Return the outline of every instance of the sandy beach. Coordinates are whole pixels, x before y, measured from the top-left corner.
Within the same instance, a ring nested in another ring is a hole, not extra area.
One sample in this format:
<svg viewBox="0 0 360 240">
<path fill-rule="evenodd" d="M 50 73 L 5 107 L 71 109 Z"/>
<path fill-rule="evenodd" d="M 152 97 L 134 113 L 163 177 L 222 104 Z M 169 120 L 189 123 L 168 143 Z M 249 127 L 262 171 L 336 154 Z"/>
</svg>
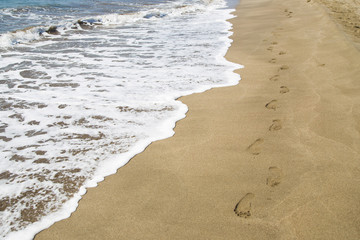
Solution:
<svg viewBox="0 0 360 240">
<path fill-rule="evenodd" d="M 238 71 L 242 79 L 237 86 L 213 89 L 204 93 L 190 95 L 179 99 L 190 107 L 186 118 L 178 122 L 173 137 L 151 144 L 145 151 L 134 158 L 114 175 L 108 177 L 95 188 L 89 189 L 70 218 L 60 221 L 36 236 L 35 240 L 66 239 L 326 239 L 360 239 L 360 54 L 357 41 L 360 31 L 359 14 L 350 1 L 345 4 L 333 1 L 295 0 L 241 0 L 233 20 L 234 40 L 226 59 L 246 66 Z"/>
</svg>

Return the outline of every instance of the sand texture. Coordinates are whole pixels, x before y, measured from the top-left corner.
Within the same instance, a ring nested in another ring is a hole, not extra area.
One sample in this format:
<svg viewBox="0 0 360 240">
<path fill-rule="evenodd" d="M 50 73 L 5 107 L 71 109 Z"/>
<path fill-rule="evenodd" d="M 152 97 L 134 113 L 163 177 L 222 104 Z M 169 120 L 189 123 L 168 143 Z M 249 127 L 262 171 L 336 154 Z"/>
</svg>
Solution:
<svg viewBox="0 0 360 240">
<path fill-rule="evenodd" d="M 190 108 L 186 118 L 177 124 L 174 137 L 151 144 L 145 151 L 134 158 L 116 174 L 108 177 L 98 187 L 90 189 L 81 201 L 77 210 L 70 218 L 59 222 L 37 235 L 36 240 L 67 239 L 216 239 L 300 239 L 353 240 L 360 238 L 360 54 L 348 34 L 321 2 L 302 0 L 242 0 L 236 13 L 238 17 L 230 21 L 234 24 L 234 42 L 227 55 L 229 60 L 245 65 L 244 69 L 238 70 L 242 78 L 240 84 L 234 87 L 220 88 L 180 99 Z"/>
<path fill-rule="evenodd" d="M 360 51 L 360 0 L 340 0 L 342 1 L 337 0 L 312 0 L 314 1 L 319 1 L 327 10 L 330 15 L 335 21 L 342 29 L 347 35 L 350 39 L 351 42 L 352 40 Z M 307 0 L 308 2 L 313 1 L 311 0 Z"/>
</svg>

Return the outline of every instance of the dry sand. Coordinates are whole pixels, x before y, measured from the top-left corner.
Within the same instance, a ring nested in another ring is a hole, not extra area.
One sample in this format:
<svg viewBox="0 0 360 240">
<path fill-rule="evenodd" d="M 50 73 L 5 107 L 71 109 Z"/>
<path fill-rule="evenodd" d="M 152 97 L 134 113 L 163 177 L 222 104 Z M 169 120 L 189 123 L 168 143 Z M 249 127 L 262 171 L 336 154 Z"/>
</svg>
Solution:
<svg viewBox="0 0 360 240">
<path fill-rule="evenodd" d="M 190 108 L 187 118 L 177 124 L 174 137 L 153 143 L 116 174 L 109 177 L 97 187 L 90 189 L 81 201 L 77 210 L 70 218 L 57 223 L 37 236 L 35 240 L 68 239 L 266 239 L 360 239 L 360 54 L 351 38 L 351 31 L 346 31 L 328 13 L 328 8 L 312 0 L 242 0 L 236 13 L 238 17 L 231 21 L 234 25 L 234 42 L 227 56 L 229 60 L 245 65 L 244 69 L 238 70 L 242 77 L 240 84 L 234 87 L 214 89 L 206 92 L 181 98 Z"/>
</svg>

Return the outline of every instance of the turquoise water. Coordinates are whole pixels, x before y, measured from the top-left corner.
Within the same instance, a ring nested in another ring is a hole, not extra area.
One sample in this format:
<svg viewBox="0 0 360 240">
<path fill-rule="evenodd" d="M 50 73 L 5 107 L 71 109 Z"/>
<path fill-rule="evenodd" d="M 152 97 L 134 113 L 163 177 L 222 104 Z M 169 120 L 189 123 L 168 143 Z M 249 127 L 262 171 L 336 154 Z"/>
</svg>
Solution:
<svg viewBox="0 0 360 240">
<path fill-rule="evenodd" d="M 78 2 L 79 3 L 84 2 L 82 3 L 90 2 L 92 1 L 82 1 L 64 0 L 60 1 L 48 0 L 35 0 L 37 1 L 31 0 L 2 0 L 0 3 L 0 8 L 16 8 L 28 6 L 76 6 Z"/>
</svg>

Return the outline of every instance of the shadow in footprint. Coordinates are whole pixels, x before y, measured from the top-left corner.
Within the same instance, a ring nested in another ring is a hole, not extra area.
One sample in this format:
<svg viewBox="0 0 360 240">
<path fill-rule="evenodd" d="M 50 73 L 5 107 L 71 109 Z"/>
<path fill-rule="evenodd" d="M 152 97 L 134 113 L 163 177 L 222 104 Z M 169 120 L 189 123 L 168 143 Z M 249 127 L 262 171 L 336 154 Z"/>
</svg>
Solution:
<svg viewBox="0 0 360 240">
<path fill-rule="evenodd" d="M 276 63 L 276 58 L 271 58 L 273 59 L 269 60 L 269 63 Z"/>
<path fill-rule="evenodd" d="M 252 201 L 255 196 L 253 193 L 247 193 L 236 205 L 234 211 L 237 216 L 247 218 L 251 216 Z"/>
<path fill-rule="evenodd" d="M 278 106 L 277 105 L 277 100 L 273 100 L 271 101 L 264 106 L 268 109 L 271 109 L 275 111 L 276 110 Z"/>
<path fill-rule="evenodd" d="M 288 10 L 289 9 L 285 9 L 284 12 L 288 14 L 285 16 L 291 17 L 293 16 L 291 16 L 293 12 Z"/>
<path fill-rule="evenodd" d="M 255 155 L 259 155 L 261 153 L 261 149 L 260 146 L 263 142 L 264 140 L 261 138 L 259 138 L 255 140 L 252 144 L 248 146 L 247 150 L 252 154 Z"/>
<path fill-rule="evenodd" d="M 282 123 L 280 119 L 275 119 L 274 121 L 273 119 L 273 124 L 269 127 L 269 131 L 277 131 L 281 129 L 282 129 Z"/>
<path fill-rule="evenodd" d="M 281 51 L 280 50 L 279 55 L 283 55 L 287 53 L 285 51 Z"/>
<path fill-rule="evenodd" d="M 283 176 L 282 170 L 279 168 L 275 166 L 271 167 L 270 166 L 268 171 L 269 171 L 267 179 L 266 184 L 271 187 L 274 187 L 280 184 L 282 180 Z"/>
<path fill-rule="evenodd" d="M 281 70 L 285 70 L 289 69 L 289 66 L 285 65 L 283 65 L 278 69 Z"/>
<path fill-rule="evenodd" d="M 278 81 L 279 79 L 279 75 L 275 75 L 271 77 L 268 79 L 271 81 Z"/>
<path fill-rule="evenodd" d="M 285 86 L 281 86 L 280 89 L 280 93 L 283 94 L 288 93 L 290 90 Z"/>
</svg>

